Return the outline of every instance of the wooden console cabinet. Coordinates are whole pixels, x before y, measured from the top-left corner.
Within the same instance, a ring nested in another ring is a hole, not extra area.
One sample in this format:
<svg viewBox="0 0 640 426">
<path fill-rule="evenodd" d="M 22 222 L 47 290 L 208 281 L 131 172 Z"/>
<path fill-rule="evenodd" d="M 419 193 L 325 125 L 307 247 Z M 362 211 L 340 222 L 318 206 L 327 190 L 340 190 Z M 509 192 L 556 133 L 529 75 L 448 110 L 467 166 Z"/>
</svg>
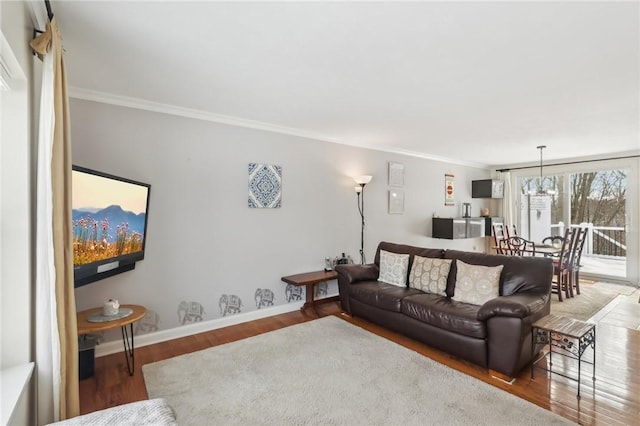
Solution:
<svg viewBox="0 0 640 426">
<path fill-rule="evenodd" d="M 432 218 L 432 238 L 451 239 L 478 238 L 492 235 L 492 225 L 499 223 L 503 223 L 503 219 L 498 217 L 476 217 L 474 218 Z"/>
<path fill-rule="evenodd" d="M 314 299 L 315 291 L 315 285 L 324 282 L 337 279 L 337 274 L 334 270 L 324 271 L 317 271 L 287 276 L 280 278 L 284 282 L 296 286 L 306 286 L 306 301 L 301 309 L 304 313 L 308 307 L 312 307 L 317 317 L 320 317 L 316 308 L 317 304 L 340 300 L 338 296 L 334 296 L 317 300 Z"/>
</svg>

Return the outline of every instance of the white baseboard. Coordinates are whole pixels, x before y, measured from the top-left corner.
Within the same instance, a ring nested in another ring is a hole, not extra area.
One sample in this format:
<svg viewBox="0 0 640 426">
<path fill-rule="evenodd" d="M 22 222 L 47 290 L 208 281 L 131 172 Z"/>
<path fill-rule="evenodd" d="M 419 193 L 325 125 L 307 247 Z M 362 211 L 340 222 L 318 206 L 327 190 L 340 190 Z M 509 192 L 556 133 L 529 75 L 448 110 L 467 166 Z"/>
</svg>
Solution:
<svg viewBox="0 0 640 426">
<path fill-rule="evenodd" d="M 304 302 L 299 301 L 244 313 L 233 315 L 212 320 L 194 323 L 187 325 L 174 328 L 146 334 L 136 335 L 134 339 L 134 347 L 137 348 L 213 330 L 267 317 L 298 310 L 303 306 Z M 99 357 L 124 351 L 122 339 L 118 339 L 97 345 L 95 351 L 95 356 Z"/>
<path fill-rule="evenodd" d="M 502 382 L 506 384 L 511 385 L 515 382 L 516 378 L 512 378 L 511 380 L 506 380 L 500 377 L 499 377 L 492 375 L 491 376 L 491 377 Z"/>
</svg>

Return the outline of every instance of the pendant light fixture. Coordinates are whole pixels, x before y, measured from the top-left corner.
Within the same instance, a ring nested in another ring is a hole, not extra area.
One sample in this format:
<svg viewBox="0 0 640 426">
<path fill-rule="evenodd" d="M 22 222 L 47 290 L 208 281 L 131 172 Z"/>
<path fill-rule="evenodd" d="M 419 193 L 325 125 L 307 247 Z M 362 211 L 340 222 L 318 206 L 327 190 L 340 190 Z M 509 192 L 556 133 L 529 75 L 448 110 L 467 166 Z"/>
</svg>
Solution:
<svg viewBox="0 0 640 426">
<path fill-rule="evenodd" d="M 554 195 L 556 191 L 552 190 L 548 190 L 543 189 L 543 151 L 546 147 L 546 145 L 541 145 L 536 147 L 540 152 L 540 173 L 537 187 L 537 191 L 530 191 L 530 194 L 537 195 Z"/>
</svg>

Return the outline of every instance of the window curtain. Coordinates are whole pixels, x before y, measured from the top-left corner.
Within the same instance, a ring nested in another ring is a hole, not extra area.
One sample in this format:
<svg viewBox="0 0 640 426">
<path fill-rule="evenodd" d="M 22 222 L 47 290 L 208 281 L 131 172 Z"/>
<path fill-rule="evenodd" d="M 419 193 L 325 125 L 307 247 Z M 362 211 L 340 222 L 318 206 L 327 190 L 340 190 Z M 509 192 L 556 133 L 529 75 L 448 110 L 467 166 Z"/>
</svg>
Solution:
<svg viewBox="0 0 640 426">
<path fill-rule="evenodd" d="M 37 399 L 38 403 L 37 424 L 44 424 L 77 416 L 79 412 L 78 367 L 78 343 L 74 289 L 73 284 L 73 259 L 71 205 L 71 171 L 72 167 L 66 74 L 62 53 L 62 39 L 55 19 L 47 25 L 46 31 L 31 42 L 31 46 L 43 60 L 37 167 L 36 279 L 36 339 Z"/>
<path fill-rule="evenodd" d="M 512 190 L 511 172 L 501 172 L 499 178 L 504 181 L 504 193 L 502 201 L 502 216 L 504 220 L 504 224 L 511 229 L 515 223 L 516 216 L 515 215 L 515 196 Z"/>
</svg>

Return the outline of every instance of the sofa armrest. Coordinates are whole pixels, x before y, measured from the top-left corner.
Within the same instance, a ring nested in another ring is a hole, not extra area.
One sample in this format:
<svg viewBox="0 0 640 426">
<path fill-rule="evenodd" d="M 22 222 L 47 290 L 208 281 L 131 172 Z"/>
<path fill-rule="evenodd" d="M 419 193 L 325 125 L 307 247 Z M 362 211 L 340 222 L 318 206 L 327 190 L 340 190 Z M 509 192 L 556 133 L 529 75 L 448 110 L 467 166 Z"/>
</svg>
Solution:
<svg viewBox="0 0 640 426">
<path fill-rule="evenodd" d="M 377 280 L 379 275 L 379 268 L 374 264 L 367 264 L 363 265 L 355 264 L 349 264 L 347 265 L 336 265 L 335 269 L 338 275 L 338 280 L 350 284 L 361 281 L 366 281 Z"/>
<path fill-rule="evenodd" d="M 176 415 L 172 407 L 162 398 L 144 400 L 125 404 L 82 415 L 58 422 L 50 424 L 50 426 L 100 426 L 121 425 L 125 424 L 130 425 L 176 426 L 179 424 L 176 421 Z"/>
<path fill-rule="evenodd" d="M 501 296 L 488 301 L 480 308 L 477 314 L 477 319 L 483 321 L 495 316 L 499 316 L 519 318 L 525 318 L 543 309 L 549 302 L 549 294 L 518 293 L 507 296 Z"/>
<path fill-rule="evenodd" d="M 347 265 L 336 265 L 335 269 L 338 277 L 338 285 L 341 307 L 346 313 L 351 315 L 350 298 L 350 289 L 353 284 L 364 281 L 377 281 L 379 274 L 379 269 L 377 265 L 373 264 L 360 265 L 358 264 L 349 264 Z"/>
</svg>

